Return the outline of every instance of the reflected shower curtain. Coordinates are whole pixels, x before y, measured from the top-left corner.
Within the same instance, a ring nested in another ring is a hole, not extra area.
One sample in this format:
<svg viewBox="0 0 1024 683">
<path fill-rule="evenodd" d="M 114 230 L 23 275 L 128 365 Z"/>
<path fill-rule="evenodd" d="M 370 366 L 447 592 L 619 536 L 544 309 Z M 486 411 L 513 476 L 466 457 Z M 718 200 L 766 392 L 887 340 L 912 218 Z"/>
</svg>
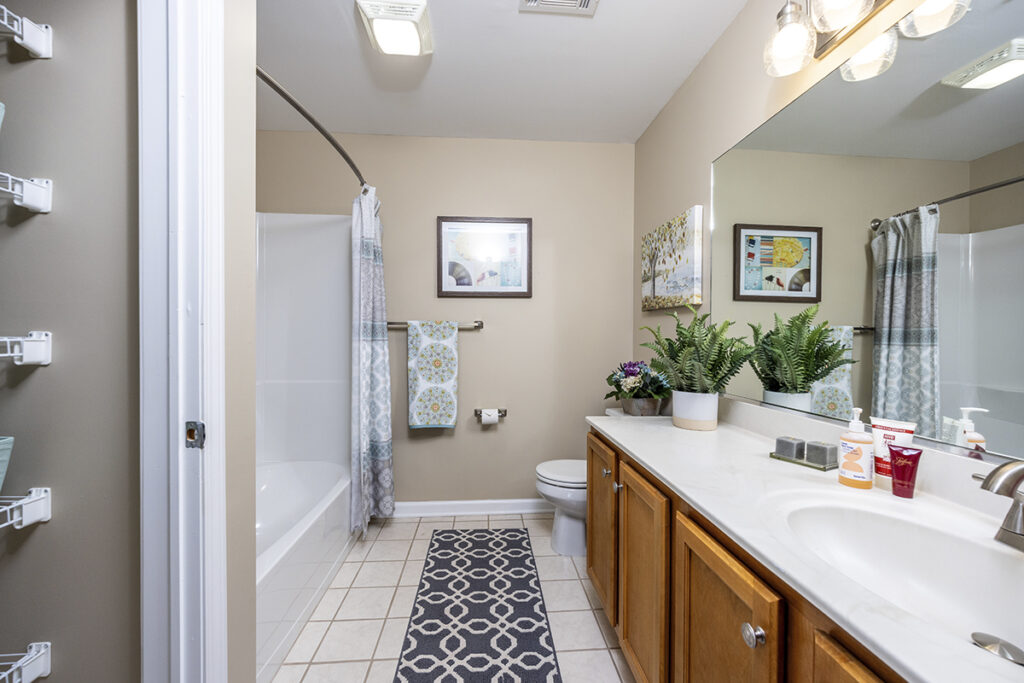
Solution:
<svg viewBox="0 0 1024 683">
<path fill-rule="evenodd" d="M 872 416 L 917 422 L 917 434 L 932 437 L 938 436 L 939 416 L 939 366 L 937 288 L 937 241 L 939 214 L 937 206 L 932 205 L 883 220 L 870 244 L 874 258 L 874 322 L 875 330 Z"/>
<path fill-rule="evenodd" d="M 375 188 L 366 185 L 353 203 L 352 226 L 353 343 L 352 348 L 352 475 L 351 530 L 365 532 L 371 516 L 390 517 L 394 511 L 394 491 L 392 459 L 390 371 L 388 346 L 382 249 L 382 233 Z"/>
</svg>

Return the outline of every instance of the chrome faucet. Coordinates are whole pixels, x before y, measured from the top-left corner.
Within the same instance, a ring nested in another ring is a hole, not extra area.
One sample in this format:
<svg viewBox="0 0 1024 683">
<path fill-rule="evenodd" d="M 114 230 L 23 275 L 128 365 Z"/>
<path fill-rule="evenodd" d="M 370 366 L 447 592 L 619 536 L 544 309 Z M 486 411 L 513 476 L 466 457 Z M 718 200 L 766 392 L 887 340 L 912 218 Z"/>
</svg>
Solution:
<svg viewBox="0 0 1024 683">
<path fill-rule="evenodd" d="M 986 476 L 975 473 L 974 478 L 983 480 L 981 488 L 994 493 L 1012 498 L 1012 505 L 994 539 L 1024 552 L 1024 491 L 1021 486 L 1024 482 L 1024 461 L 1012 461 L 999 465 Z"/>
</svg>

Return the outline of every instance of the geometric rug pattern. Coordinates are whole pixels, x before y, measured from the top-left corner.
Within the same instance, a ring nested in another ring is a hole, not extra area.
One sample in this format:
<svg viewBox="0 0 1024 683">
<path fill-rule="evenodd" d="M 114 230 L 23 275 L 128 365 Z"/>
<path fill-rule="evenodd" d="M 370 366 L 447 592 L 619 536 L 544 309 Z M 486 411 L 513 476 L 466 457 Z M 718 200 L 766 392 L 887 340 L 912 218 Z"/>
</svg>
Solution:
<svg viewBox="0 0 1024 683">
<path fill-rule="evenodd" d="M 505 683 L 562 683 L 535 562 L 527 529 L 508 529 L 456 529 L 436 530 L 432 535 L 395 679 L 404 683 L 470 683 L 490 681 Z"/>
</svg>

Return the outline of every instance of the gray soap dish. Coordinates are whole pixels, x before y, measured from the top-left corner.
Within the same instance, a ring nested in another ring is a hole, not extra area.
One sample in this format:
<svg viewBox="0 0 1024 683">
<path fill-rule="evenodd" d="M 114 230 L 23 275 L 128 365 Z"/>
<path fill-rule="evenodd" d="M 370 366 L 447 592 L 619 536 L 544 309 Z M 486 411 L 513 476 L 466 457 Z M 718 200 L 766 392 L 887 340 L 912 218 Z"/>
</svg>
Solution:
<svg viewBox="0 0 1024 683">
<path fill-rule="evenodd" d="M 838 468 L 838 463 L 824 464 L 820 464 L 804 460 L 792 458 L 778 454 L 774 452 L 770 452 L 769 454 L 771 458 L 799 465 L 821 471 L 830 471 Z"/>
</svg>

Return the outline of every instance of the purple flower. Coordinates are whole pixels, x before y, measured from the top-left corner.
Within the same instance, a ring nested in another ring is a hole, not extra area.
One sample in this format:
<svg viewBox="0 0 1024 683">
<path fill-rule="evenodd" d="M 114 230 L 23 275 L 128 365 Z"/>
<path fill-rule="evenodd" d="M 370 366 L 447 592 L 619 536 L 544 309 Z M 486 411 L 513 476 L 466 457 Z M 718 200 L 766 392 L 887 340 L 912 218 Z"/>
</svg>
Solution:
<svg viewBox="0 0 1024 683">
<path fill-rule="evenodd" d="M 646 364 L 642 361 L 630 361 L 621 365 L 621 370 L 626 377 L 630 377 L 639 375 L 646 374 L 647 368 Z"/>
</svg>

